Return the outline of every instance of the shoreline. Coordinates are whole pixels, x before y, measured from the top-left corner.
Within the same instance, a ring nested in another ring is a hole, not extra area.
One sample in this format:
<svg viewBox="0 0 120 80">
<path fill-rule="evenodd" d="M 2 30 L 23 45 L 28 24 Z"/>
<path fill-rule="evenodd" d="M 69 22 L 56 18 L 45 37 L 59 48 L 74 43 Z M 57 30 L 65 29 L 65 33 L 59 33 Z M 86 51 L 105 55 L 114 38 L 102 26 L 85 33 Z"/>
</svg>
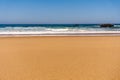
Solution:
<svg viewBox="0 0 120 80">
<path fill-rule="evenodd" d="M 60 36 L 60 37 L 64 36 L 62 37 L 66 36 L 64 37 L 70 36 L 74 36 L 72 37 L 76 36 L 80 37 L 78 36 L 89 36 L 87 37 L 92 36 L 120 36 L 120 33 L 72 33 L 70 34 L 0 34 L 0 37 L 23 37 L 21 36 L 25 37 L 29 36 L 27 37 L 40 37 L 44 36 L 42 37 L 47 36 L 45 37 L 49 36 L 47 37 L 51 36 L 49 37 L 55 36 Z"/>
</svg>

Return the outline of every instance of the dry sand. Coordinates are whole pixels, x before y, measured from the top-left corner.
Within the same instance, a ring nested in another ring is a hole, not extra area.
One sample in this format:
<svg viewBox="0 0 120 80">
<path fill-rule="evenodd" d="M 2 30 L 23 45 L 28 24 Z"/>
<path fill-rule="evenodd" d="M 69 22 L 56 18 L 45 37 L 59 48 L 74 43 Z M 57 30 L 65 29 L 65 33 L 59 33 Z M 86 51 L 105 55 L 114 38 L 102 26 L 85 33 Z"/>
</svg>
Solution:
<svg viewBox="0 0 120 80">
<path fill-rule="evenodd" d="M 120 80 L 120 37 L 7 37 L 5 38 L 0 38 L 0 80 Z"/>
</svg>

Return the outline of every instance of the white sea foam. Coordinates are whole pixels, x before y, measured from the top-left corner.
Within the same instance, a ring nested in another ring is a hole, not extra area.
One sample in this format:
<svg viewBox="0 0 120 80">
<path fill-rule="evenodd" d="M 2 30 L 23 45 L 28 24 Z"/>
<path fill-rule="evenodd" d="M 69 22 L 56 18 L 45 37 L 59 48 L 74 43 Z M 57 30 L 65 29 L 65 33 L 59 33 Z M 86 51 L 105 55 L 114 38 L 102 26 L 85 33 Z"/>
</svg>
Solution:
<svg viewBox="0 0 120 80">
<path fill-rule="evenodd" d="M 47 32 L 42 31 L 40 32 L 38 31 L 34 32 L 30 31 L 28 32 L 0 32 L 0 35 L 80 35 L 85 34 L 83 35 L 88 34 L 86 35 L 91 34 L 120 34 L 120 31 L 106 31 L 108 32 L 104 31 L 98 31 L 100 32 L 96 31 L 92 32 L 88 31 L 84 32 L 57 32 L 45 31 Z"/>
<path fill-rule="evenodd" d="M 62 28 L 58 28 L 54 27 L 56 28 L 44 27 L 34 27 L 36 26 L 32 27 L 19 27 L 21 26 L 16 27 L 12 27 L 8 26 L 9 27 L 0 28 L 0 35 L 94 35 L 99 34 L 99 35 L 103 34 L 101 35 L 105 34 L 103 35 L 107 34 L 111 34 L 109 35 L 113 34 L 117 34 L 118 35 L 119 34 L 120 36 L 120 29 L 116 29 L 104 28 L 87 28 L 89 27 L 75 28 L 68 27 Z"/>
</svg>

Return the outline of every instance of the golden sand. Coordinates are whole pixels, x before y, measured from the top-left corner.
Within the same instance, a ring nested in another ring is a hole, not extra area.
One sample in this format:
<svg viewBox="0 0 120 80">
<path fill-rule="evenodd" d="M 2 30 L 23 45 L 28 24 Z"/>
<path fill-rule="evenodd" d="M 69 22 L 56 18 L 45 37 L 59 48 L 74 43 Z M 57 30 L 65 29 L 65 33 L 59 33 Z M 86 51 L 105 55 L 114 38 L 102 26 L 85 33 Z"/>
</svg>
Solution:
<svg viewBox="0 0 120 80">
<path fill-rule="evenodd" d="M 7 38 L 0 38 L 0 80 L 120 80 L 120 37 L 13 37 L 9 38 L 5 37 Z"/>
</svg>

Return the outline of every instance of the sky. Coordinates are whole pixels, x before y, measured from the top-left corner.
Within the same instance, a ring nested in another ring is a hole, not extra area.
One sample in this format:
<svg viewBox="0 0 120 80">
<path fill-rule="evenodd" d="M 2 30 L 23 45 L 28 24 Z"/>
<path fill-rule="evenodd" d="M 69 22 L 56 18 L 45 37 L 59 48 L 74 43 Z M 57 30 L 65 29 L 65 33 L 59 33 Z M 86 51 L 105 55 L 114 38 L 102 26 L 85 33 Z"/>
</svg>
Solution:
<svg viewBox="0 0 120 80">
<path fill-rule="evenodd" d="M 78 24 L 92 23 L 90 24 L 97 23 L 120 23 L 120 0 L 0 0 L 0 24 L 73 24 L 73 23 L 77 24 L 80 23 Z"/>
</svg>

